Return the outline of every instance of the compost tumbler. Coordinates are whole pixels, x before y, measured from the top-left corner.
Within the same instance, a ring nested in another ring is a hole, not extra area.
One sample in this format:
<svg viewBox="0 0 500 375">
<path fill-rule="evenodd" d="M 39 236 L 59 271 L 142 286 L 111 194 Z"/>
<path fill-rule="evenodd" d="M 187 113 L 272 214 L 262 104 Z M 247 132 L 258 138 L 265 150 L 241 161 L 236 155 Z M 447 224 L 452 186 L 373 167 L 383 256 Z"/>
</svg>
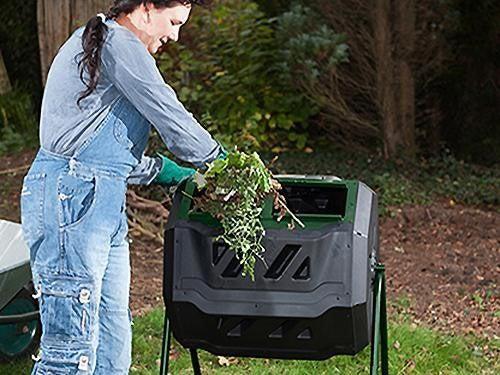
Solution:
<svg viewBox="0 0 500 375">
<path fill-rule="evenodd" d="M 368 345 L 372 337 L 373 291 L 372 286 L 378 254 L 378 219 L 377 198 L 374 192 L 360 181 L 343 180 L 330 176 L 306 176 L 284 175 L 276 176 L 283 187 L 282 192 L 290 209 L 306 226 L 289 229 L 290 216 L 278 222 L 271 200 L 266 201 L 261 217 L 265 230 L 263 242 L 265 249 L 264 257 L 267 267 L 260 260 L 255 264 L 255 281 L 241 275 L 242 267 L 234 254 L 223 243 L 213 242 L 221 231 L 220 224 L 209 215 L 195 210 L 190 196 L 197 194 L 194 183 L 189 182 L 178 189 L 165 231 L 164 274 L 164 297 L 173 336 L 186 348 L 203 349 L 217 355 L 296 359 L 325 359 L 338 354 L 355 354 Z"/>
</svg>

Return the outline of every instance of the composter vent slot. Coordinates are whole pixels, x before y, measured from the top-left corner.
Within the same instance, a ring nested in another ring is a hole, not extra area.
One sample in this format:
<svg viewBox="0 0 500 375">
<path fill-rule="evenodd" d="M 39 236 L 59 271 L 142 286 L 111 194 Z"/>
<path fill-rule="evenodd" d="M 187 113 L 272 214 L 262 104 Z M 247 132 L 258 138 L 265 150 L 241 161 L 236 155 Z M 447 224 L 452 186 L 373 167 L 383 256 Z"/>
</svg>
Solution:
<svg viewBox="0 0 500 375">
<path fill-rule="evenodd" d="M 229 278 L 234 278 L 238 276 L 241 272 L 243 268 L 243 266 L 235 255 L 233 257 L 227 266 L 224 270 L 222 274 L 222 277 Z"/>
<path fill-rule="evenodd" d="M 308 340 L 312 338 L 311 330 L 310 328 L 306 328 L 306 329 L 302 331 L 302 332 L 298 334 L 297 339 L 306 340 Z"/>
<path fill-rule="evenodd" d="M 243 319 L 234 326 L 228 331 L 227 336 L 232 337 L 241 337 L 248 329 L 252 324 L 255 321 L 251 319 Z"/>
<path fill-rule="evenodd" d="M 212 263 L 214 266 L 218 264 L 221 260 L 228 249 L 228 247 L 224 242 L 216 241 L 218 242 L 214 242 L 212 250 Z"/>
<path fill-rule="evenodd" d="M 300 280 L 306 280 L 310 279 L 310 263 L 311 265 L 310 257 L 307 257 L 301 264 L 296 271 L 292 277 L 293 279 Z"/>
<path fill-rule="evenodd" d="M 345 185 L 333 186 L 302 186 L 281 184 L 284 186 L 280 193 L 285 197 L 289 209 L 295 214 L 339 215 L 345 216 L 348 189 Z M 276 209 L 274 211 L 275 216 L 279 214 Z"/>
<path fill-rule="evenodd" d="M 271 279 L 276 279 L 282 276 L 285 271 L 299 251 L 302 245 L 291 245 L 289 244 L 284 247 L 273 262 L 268 270 L 263 277 Z"/>
<path fill-rule="evenodd" d="M 278 339 L 282 339 L 295 327 L 296 323 L 294 320 L 287 320 L 282 323 L 276 328 L 268 335 L 268 338 Z"/>
</svg>

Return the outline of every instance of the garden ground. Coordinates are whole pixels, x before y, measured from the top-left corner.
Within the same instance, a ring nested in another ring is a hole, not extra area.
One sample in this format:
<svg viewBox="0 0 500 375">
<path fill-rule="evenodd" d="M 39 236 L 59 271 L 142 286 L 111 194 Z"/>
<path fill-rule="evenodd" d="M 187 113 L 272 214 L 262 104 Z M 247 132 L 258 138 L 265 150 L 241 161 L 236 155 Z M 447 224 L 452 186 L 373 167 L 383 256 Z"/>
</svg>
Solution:
<svg viewBox="0 0 500 375">
<path fill-rule="evenodd" d="M 498 370 L 498 339 L 500 335 L 498 287 L 498 277 L 500 269 L 500 212 L 496 206 L 472 206 L 460 204 L 447 197 L 440 197 L 425 205 L 407 204 L 387 207 L 380 223 L 380 248 L 382 260 L 386 265 L 389 306 L 389 314 L 402 325 L 402 331 L 394 332 L 394 336 L 416 335 L 410 332 L 416 328 L 424 326 L 448 336 L 469 337 L 474 341 L 473 354 L 483 358 L 489 363 L 481 373 Z M 132 276 L 131 305 L 134 316 L 138 317 L 145 316 L 141 323 L 162 312 L 155 307 L 162 306 L 161 292 L 162 282 L 162 249 L 154 241 L 146 239 L 135 231 L 131 231 Z M 19 193 L 23 176 L 34 155 L 32 151 L 0 159 L 0 218 L 19 222 Z M 405 362 L 406 369 L 398 368 L 400 373 L 409 373 L 418 358 L 414 356 Z M 396 353 L 406 339 L 400 338 L 401 342 L 392 339 L 392 348 Z M 430 331 L 429 335 L 436 338 L 433 342 L 439 337 Z M 185 352 L 179 360 L 186 361 Z M 158 315 L 156 324 L 161 324 L 161 319 Z M 318 373 L 326 370 L 319 366 Z M 233 374 L 240 367 L 233 367 Z M 174 360 L 178 354 L 173 350 Z M 421 353 L 419 348 L 414 353 Z M 461 350 L 454 355 L 461 355 Z"/>
</svg>

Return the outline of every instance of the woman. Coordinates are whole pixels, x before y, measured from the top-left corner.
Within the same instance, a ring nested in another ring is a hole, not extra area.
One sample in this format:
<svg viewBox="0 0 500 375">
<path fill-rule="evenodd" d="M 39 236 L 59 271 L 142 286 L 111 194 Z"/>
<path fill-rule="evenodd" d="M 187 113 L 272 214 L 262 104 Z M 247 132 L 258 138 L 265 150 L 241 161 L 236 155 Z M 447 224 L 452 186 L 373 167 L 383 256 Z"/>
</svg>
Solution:
<svg viewBox="0 0 500 375">
<path fill-rule="evenodd" d="M 42 327 L 41 350 L 33 369 L 33 374 L 128 374 L 131 358 L 131 322 L 129 306 L 130 271 L 125 204 L 126 183 L 147 184 L 154 182 L 172 185 L 191 175 L 195 170 L 181 167 L 164 157 L 151 158 L 144 154 L 151 125 L 158 131 L 167 148 L 179 158 L 200 168 L 224 154 L 223 149 L 180 103 L 172 89 L 163 80 L 151 54 L 164 44 L 178 39 L 179 29 L 188 19 L 192 4 L 200 2 L 193 0 L 116 0 L 106 15 L 100 14 L 90 19 L 85 28 L 78 29 L 60 49 L 51 66 L 43 97 L 40 128 L 41 147 L 24 181 L 21 197 L 21 210 L 24 235 L 30 250 L 32 272 L 36 293 L 35 298 L 39 298 Z"/>
</svg>

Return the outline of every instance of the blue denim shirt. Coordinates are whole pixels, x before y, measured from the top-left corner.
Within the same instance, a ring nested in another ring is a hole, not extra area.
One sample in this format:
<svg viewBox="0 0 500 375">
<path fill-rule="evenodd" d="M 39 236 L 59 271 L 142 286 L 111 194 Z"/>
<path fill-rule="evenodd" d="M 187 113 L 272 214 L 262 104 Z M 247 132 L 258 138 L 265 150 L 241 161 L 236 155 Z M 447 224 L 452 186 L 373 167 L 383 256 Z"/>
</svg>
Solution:
<svg viewBox="0 0 500 375">
<path fill-rule="evenodd" d="M 98 127 L 109 112 L 111 107 L 121 96 L 125 96 L 134 106 L 154 127 L 169 150 L 177 157 L 198 167 L 204 167 L 206 162 L 214 160 L 220 152 L 220 146 L 179 101 L 174 90 L 166 83 L 157 67 L 154 59 L 134 33 L 112 20 L 106 20 L 109 29 L 101 54 L 101 72 L 97 86 L 91 95 L 81 101 L 78 108 L 77 99 L 85 87 L 80 78 L 78 66 L 78 56 L 82 51 L 82 40 L 83 28 L 77 29 L 60 49 L 50 68 L 42 102 L 40 125 L 40 140 L 42 148 L 51 152 L 71 157 Z M 152 181 L 162 167 L 161 158 L 144 156 L 130 176 L 129 183 L 147 184 Z"/>
</svg>

